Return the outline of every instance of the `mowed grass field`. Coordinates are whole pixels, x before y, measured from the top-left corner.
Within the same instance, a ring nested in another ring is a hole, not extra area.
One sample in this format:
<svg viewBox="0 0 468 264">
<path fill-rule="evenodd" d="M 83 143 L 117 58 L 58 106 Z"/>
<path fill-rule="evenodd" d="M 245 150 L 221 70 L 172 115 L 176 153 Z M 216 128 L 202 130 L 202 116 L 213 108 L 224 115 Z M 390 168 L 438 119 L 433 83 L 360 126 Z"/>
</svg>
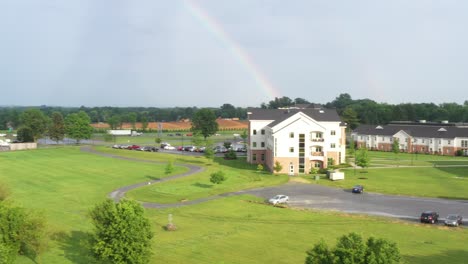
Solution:
<svg viewBox="0 0 468 264">
<path fill-rule="evenodd" d="M 147 210 L 147 214 L 153 224 L 155 235 L 153 246 L 154 255 L 151 263 L 303 263 L 306 251 L 322 238 L 334 245 L 337 237 L 350 232 L 357 232 L 365 237 L 372 236 L 388 238 L 398 243 L 403 257 L 403 263 L 464 263 L 468 257 L 468 230 L 463 228 L 448 228 L 397 221 L 392 219 L 343 214 L 334 212 L 301 210 L 273 207 L 262 203 L 262 199 L 251 196 L 234 196 L 190 206 L 160 210 Z M 104 200 L 108 193 L 119 187 L 164 176 L 165 164 L 154 164 L 108 158 L 82 152 L 77 147 L 0 153 L 0 182 L 8 184 L 13 193 L 10 199 L 25 207 L 41 210 L 48 219 L 51 240 L 48 251 L 42 257 L 42 263 L 93 263 L 86 248 L 86 234 L 93 229 L 87 213 L 95 204 Z M 123 155 L 153 160 L 197 163 L 206 167 L 218 166 L 225 171 L 242 170 L 249 171 L 249 167 L 242 168 L 240 164 L 204 164 L 203 158 L 175 157 L 163 154 L 118 150 Z M 173 232 L 164 231 L 162 227 L 167 224 L 168 214 L 172 214 L 178 230 Z M 31 260 L 22 257 L 16 263 L 35 263 Z M 185 172 L 186 168 L 176 167 L 175 173 Z M 242 186 L 242 184 L 226 182 L 226 186 Z"/>
<path fill-rule="evenodd" d="M 410 154 L 400 153 L 397 160 L 394 153 L 373 151 L 368 153 L 371 158 L 370 167 L 363 169 L 359 167 L 357 169 L 351 168 L 341 169 L 345 174 L 345 180 L 335 181 L 329 181 L 323 174 L 320 181 L 314 181 L 314 175 L 302 176 L 310 182 L 341 188 L 350 188 L 354 185 L 359 184 L 364 185 L 366 191 L 389 194 L 415 196 L 455 199 L 468 199 L 468 157 L 462 157 L 439 156 L 423 155 L 418 155 L 418 160 L 411 165 Z"/>
</svg>

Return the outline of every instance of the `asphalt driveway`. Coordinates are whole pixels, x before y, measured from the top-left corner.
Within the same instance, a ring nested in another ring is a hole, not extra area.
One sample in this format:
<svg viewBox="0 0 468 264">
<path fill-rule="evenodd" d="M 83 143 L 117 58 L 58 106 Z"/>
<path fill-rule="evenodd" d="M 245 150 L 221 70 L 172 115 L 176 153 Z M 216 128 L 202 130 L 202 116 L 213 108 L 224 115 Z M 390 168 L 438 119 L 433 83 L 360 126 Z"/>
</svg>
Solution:
<svg viewBox="0 0 468 264">
<path fill-rule="evenodd" d="M 270 187 L 244 191 L 244 193 L 252 194 L 266 199 L 278 194 L 284 194 L 290 196 L 289 205 L 295 207 L 341 211 L 351 213 L 360 213 L 374 215 L 385 216 L 406 219 L 419 220 L 420 215 L 423 211 L 430 210 L 437 211 L 440 215 L 440 219 L 444 219 L 447 214 L 454 213 L 458 213 L 463 215 L 464 223 L 468 224 L 468 200 L 453 200 L 433 198 L 426 198 L 386 195 L 374 193 L 353 194 L 350 190 L 346 190 L 313 184 L 289 183 L 284 185 L 275 187 Z"/>
</svg>

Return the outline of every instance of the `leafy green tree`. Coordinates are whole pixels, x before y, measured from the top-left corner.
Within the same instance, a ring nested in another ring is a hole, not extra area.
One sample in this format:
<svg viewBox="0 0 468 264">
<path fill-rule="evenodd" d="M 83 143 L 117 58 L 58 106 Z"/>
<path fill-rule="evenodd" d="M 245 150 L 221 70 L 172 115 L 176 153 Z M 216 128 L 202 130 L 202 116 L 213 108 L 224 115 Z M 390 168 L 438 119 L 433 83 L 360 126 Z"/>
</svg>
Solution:
<svg viewBox="0 0 468 264">
<path fill-rule="evenodd" d="M 280 162 L 276 161 L 274 166 L 273 169 L 276 173 L 279 173 L 283 168 L 283 167 Z"/>
<path fill-rule="evenodd" d="M 400 259 L 400 253 L 397 244 L 393 242 L 383 239 L 377 239 L 371 236 L 367 241 L 367 247 L 365 259 L 365 264 L 386 264 L 399 263 Z"/>
<path fill-rule="evenodd" d="M 150 222 L 144 215 L 144 209 L 138 202 L 130 200 L 122 200 L 117 203 L 109 199 L 97 205 L 91 210 L 90 214 L 94 227 L 94 232 L 92 236 L 91 248 L 95 258 L 99 261 L 120 264 L 125 264 L 129 263 L 140 264 L 148 263 L 151 255 L 151 241 L 153 237 Z"/>
<path fill-rule="evenodd" d="M 355 144 L 354 139 L 351 135 L 349 143 L 349 153 L 350 155 L 354 155 L 355 151 Z"/>
<path fill-rule="evenodd" d="M 348 126 L 351 130 L 354 130 L 359 124 L 359 119 L 356 112 L 353 108 L 349 107 L 346 107 L 342 113 L 341 115 L 342 119 Z"/>
<path fill-rule="evenodd" d="M 229 150 L 229 151 L 225 153 L 224 157 L 226 158 L 224 159 L 231 159 L 229 160 L 237 159 L 237 155 L 234 150 L 230 149 L 232 150 Z"/>
<path fill-rule="evenodd" d="M 394 138 L 392 145 L 392 151 L 395 155 L 395 158 L 397 158 L 397 154 L 398 155 L 400 151 L 399 140 L 398 138 Z"/>
<path fill-rule="evenodd" d="M 204 156 L 208 159 L 213 159 L 215 155 L 214 156 L 214 151 L 212 147 L 213 146 L 208 145 L 208 147 L 207 145 L 204 152 Z"/>
<path fill-rule="evenodd" d="M 93 129 L 90 125 L 90 119 L 88 115 L 83 111 L 82 111 L 68 115 L 65 119 L 65 130 L 67 135 L 71 138 L 77 140 L 78 145 L 81 139 L 90 139 L 91 137 Z"/>
<path fill-rule="evenodd" d="M 48 126 L 49 122 L 50 121 L 46 115 L 38 109 L 29 109 L 23 112 L 20 117 L 22 125 L 30 128 L 33 134 L 34 141 L 35 141 L 44 135 L 47 131 Z"/>
<path fill-rule="evenodd" d="M 216 121 L 216 117 L 213 111 L 209 109 L 205 108 L 197 111 L 194 115 L 192 121 L 192 128 L 191 128 L 193 132 L 197 132 L 204 136 L 205 140 L 209 136 L 213 135 L 214 134 L 218 131 L 218 124 Z"/>
<path fill-rule="evenodd" d="M 356 162 L 355 160 L 356 165 L 362 167 L 362 168 L 366 168 L 369 167 L 370 163 L 370 157 L 369 157 L 367 148 L 363 147 L 362 147 L 357 151 L 356 156 Z"/>
<path fill-rule="evenodd" d="M 137 129 L 136 128 L 137 114 L 134 112 L 130 112 L 132 113 L 129 113 L 127 117 L 128 121 L 131 125 L 133 130 Z"/>
<path fill-rule="evenodd" d="M 119 116 L 115 115 L 113 115 L 113 116 L 107 119 L 107 122 L 112 130 L 114 130 L 121 126 L 121 120 Z"/>
<path fill-rule="evenodd" d="M 210 176 L 210 182 L 211 182 L 215 184 L 221 184 L 222 182 L 226 180 L 225 175 L 223 171 L 219 171 L 212 173 Z"/>
<path fill-rule="evenodd" d="M 33 259 L 35 259 L 46 250 L 47 242 L 46 225 L 45 218 L 39 214 L 28 211 L 23 208 L 14 206 L 4 201 L 0 202 L 0 263 L 14 263 L 17 256 L 20 253 L 28 256 Z"/>
<path fill-rule="evenodd" d="M 52 121 L 50 126 L 48 130 L 48 134 L 50 138 L 58 143 L 61 140 L 63 140 L 65 133 L 65 126 L 63 117 L 61 113 L 59 112 L 54 112 L 52 115 Z"/>
<path fill-rule="evenodd" d="M 148 117 L 146 115 L 146 114 L 141 117 L 142 129 L 144 131 L 146 131 L 148 127 Z"/>
<path fill-rule="evenodd" d="M 21 142 L 34 142 L 34 137 L 32 129 L 30 127 L 22 126 L 17 131 L 17 140 Z"/>
<path fill-rule="evenodd" d="M 156 137 L 155 139 L 155 143 L 160 144 L 162 141 L 163 140 L 159 137 Z"/>
<path fill-rule="evenodd" d="M 316 244 L 311 250 L 307 251 L 306 264 L 341 264 L 345 263 L 350 264 L 392 264 L 399 263 L 400 259 L 400 254 L 396 243 L 383 239 L 378 239 L 371 237 L 368 238 L 367 243 L 364 242 L 361 236 L 355 233 L 350 233 L 339 238 L 337 244 L 333 250 L 330 250 L 323 240 Z"/>
<path fill-rule="evenodd" d="M 366 250 L 362 237 L 355 233 L 350 233 L 350 234 L 343 236 L 339 239 L 335 249 L 334 250 L 334 255 L 336 256 L 338 263 L 364 263 Z"/>
<path fill-rule="evenodd" d="M 331 264 L 336 263 L 335 258 L 332 251 L 328 248 L 327 244 L 321 239 L 312 249 L 306 252 L 307 254 L 305 264 Z"/>
<path fill-rule="evenodd" d="M 165 174 L 167 175 L 171 174 L 174 170 L 174 165 L 172 160 L 170 161 L 169 161 L 165 168 Z"/>
</svg>

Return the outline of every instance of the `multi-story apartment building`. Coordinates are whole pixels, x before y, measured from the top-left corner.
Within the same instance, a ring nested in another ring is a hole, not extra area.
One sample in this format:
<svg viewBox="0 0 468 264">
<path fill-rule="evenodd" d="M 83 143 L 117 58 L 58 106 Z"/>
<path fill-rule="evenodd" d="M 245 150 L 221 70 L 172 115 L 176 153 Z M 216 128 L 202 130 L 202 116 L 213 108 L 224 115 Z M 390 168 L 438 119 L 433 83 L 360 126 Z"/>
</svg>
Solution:
<svg viewBox="0 0 468 264">
<path fill-rule="evenodd" d="M 319 168 L 326 168 L 330 162 L 337 164 L 345 162 L 345 132 L 346 124 L 342 122 L 335 109 L 326 109 L 316 105 L 297 105 L 293 107 L 285 109 L 264 109 L 252 108 L 248 109 L 249 129 L 247 156 L 248 162 L 256 164 L 264 164 L 268 170 L 273 171 L 276 162 L 280 163 L 283 169 L 279 173 L 287 173 L 293 175 L 309 173 L 312 167 Z"/>
<path fill-rule="evenodd" d="M 369 149 L 387 151 L 391 151 L 394 140 L 398 140 L 400 151 L 412 153 L 423 153 L 445 155 L 456 155 L 457 151 L 461 151 L 462 155 L 468 155 L 468 124 L 458 123 L 451 123 L 444 121 L 438 123 L 421 120 L 418 122 L 392 122 L 387 125 L 362 125 L 355 129 L 351 134 L 355 143 L 360 147 L 364 146 Z"/>
</svg>

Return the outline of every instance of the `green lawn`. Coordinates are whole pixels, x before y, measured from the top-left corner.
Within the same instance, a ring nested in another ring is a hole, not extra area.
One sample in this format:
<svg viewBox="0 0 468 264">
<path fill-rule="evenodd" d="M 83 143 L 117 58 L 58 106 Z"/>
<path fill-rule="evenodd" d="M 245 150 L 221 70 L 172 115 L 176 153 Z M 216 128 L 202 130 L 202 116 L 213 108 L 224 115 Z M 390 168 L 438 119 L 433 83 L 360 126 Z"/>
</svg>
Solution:
<svg viewBox="0 0 468 264">
<path fill-rule="evenodd" d="M 372 236 L 386 238 L 397 242 L 403 257 L 403 263 L 464 263 L 468 257 L 466 246 L 468 239 L 468 230 L 461 228 L 448 228 L 404 222 L 391 219 L 318 211 L 283 209 L 262 204 L 248 202 L 249 200 L 260 201 L 260 199 L 249 196 L 236 196 L 208 202 L 192 206 L 172 209 L 148 211 L 156 225 L 155 263 L 304 263 L 305 252 L 322 238 L 330 245 L 335 245 L 337 237 L 352 232 L 357 232 L 365 237 Z M 173 216 L 173 221 L 179 229 L 174 232 L 163 231 L 162 227 L 167 223 L 167 216 L 170 212 Z"/>
<path fill-rule="evenodd" d="M 455 165 L 468 165 L 468 157 L 441 156 L 437 155 L 401 153 L 397 154 L 391 152 L 373 151 L 369 151 L 368 153 L 371 160 L 370 167 L 399 166 L 422 166 Z M 353 161 L 354 156 L 347 154 L 350 160 Z"/>
<path fill-rule="evenodd" d="M 392 219 L 343 214 L 332 212 L 303 210 L 273 207 L 262 203 L 262 199 L 250 196 L 235 196 L 183 207 L 160 210 L 146 210 L 155 232 L 152 263 L 303 263 L 306 251 L 321 238 L 333 245 L 338 237 L 353 231 L 367 237 L 371 235 L 390 239 L 398 243 L 405 263 L 464 263 L 468 256 L 466 245 L 468 238 L 468 229 L 440 227 L 415 223 L 402 222 Z M 91 207 L 105 198 L 109 192 L 119 187 L 164 176 L 165 165 L 128 161 L 103 157 L 79 151 L 77 147 L 60 148 L 0 153 L 0 182 L 8 184 L 13 193 L 11 199 L 24 207 L 40 210 L 44 213 L 50 226 L 50 238 L 49 249 L 42 257 L 42 263 L 73 263 L 84 264 L 93 263 L 85 246 L 88 232 L 92 229 L 88 213 Z M 203 158 L 183 157 L 157 153 L 145 153 L 133 151 L 116 150 L 123 155 L 165 161 L 172 159 L 176 162 L 189 162 L 208 166 L 207 172 L 213 167 L 219 166 L 232 178 L 236 171 L 248 173 L 250 165 L 231 164 L 221 159 L 209 166 Z M 169 213 L 179 230 L 172 232 L 164 231 L 162 227 L 167 223 Z M 242 187 L 241 182 L 226 181 L 226 188 Z M 35 262 L 25 257 L 20 257 L 16 264 L 30 264 Z M 176 167 L 175 173 L 184 172 L 186 168 Z M 97 148 L 110 152 L 114 150 L 102 147 Z"/>
</svg>

